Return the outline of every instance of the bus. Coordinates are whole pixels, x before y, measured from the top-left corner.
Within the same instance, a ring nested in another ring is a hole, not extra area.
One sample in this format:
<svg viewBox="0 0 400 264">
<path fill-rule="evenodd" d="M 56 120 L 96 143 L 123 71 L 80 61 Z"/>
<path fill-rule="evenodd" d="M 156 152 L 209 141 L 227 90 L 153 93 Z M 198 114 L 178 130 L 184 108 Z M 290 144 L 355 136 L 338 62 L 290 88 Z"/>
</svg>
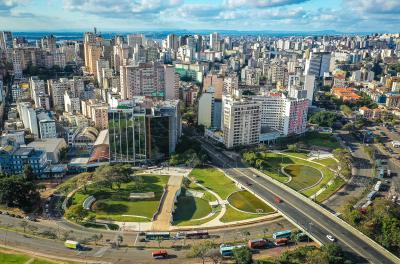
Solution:
<svg viewBox="0 0 400 264">
<path fill-rule="evenodd" d="M 372 191 L 368 194 L 367 199 L 370 201 L 374 200 L 375 196 L 376 198 L 377 192 L 378 191 Z"/>
<path fill-rule="evenodd" d="M 378 190 L 379 192 L 381 187 L 382 181 L 379 181 L 375 184 L 374 189 L 374 190 L 378 192 Z"/>
<path fill-rule="evenodd" d="M 226 257 L 233 256 L 233 250 L 236 249 L 241 248 L 246 246 L 244 245 L 240 245 L 230 246 L 222 244 L 220 246 L 220 253 L 222 257 Z"/>
<path fill-rule="evenodd" d="M 64 243 L 65 247 L 76 250 L 83 250 L 83 248 L 81 244 L 79 242 L 71 240 L 66 240 Z"/>
<path fill-rule="evenodd" d="M 290 238 L 292 233 L 291 230 L 286 230 L 284 231 L 280 231 L 273 233 L 273 239 L 288 238 L 288 239 Z"/>
<path fill-rule="evenodd" d="M 154 259 L 160 259 L 167 258 L 168 256 L 168 254 L 166 250 L 156 250 L 152 252 L 152 255 Z"/>
<path fill-rule="evenodd" d="M 145 235 L 145 239 L 148 240 L 158 240 L 156 239 L 169 240 L 170 238 L 170 233 L 168 232 L 146 232 Z"/>
<path fill-rule="evenodd" d="M 282 246 L 287 244 L 289 240 L 287 239 L 289 238 L 279 238 L 281 239 L 276 239 L 274 242 L 275 245 L 278 246 Z"/>
<path fill-rule="evenodd" d="M 204 230 L 202 230 L 197 231 L 189 231 L 185 233 L 185 238 L 190 239 L 194 239 L 209 238 L 209 234 L 208 231 Z"/>
</svg>

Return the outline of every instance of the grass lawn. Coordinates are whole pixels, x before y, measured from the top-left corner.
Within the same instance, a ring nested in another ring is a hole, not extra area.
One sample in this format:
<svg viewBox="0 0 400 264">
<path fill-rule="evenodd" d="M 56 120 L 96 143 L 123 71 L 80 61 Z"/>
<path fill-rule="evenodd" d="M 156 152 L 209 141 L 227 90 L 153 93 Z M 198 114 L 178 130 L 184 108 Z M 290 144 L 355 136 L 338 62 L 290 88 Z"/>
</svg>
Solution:
<svg viewBox="0 0 400 264">
<path fill-rule="evenodd" d="M 323 148 L 335 149 L 340 147 L 340 144 L 332 134 L 324 133 L 312 132 L 308 132 L 310 133 L 306 133 L 306 135 L 300 139 L 300 141 L 309 146 L 315 146 Z"/>
<path fill-rule="evenodd" d="M 30 260 L 30 259 L 34 258 L 32 262 L 29 263 L 36 264 L 49 264 L 62 263 L 66 263 L 61 261 L 56 262 L 39 258 L 37 258 L 33 256 L 27 255 L 23 253 L 19 253 L 9 252 L 8 250 L 4 252 L 0 249 L 0 263 L 3 264 L 23 264 Z"/>
<path fill-rule="evenodd" d="M 219 220 L 222 222 L 226 223 L 235 221 L 239 221 L 244 220 L 256 218 L 262 216 L 262 214 L 253 214 L 241 212 L 233 208 L 229 205 L 227 205 L 226 208 L 227 209 L 225 213 L 221 219 Z"/>
<path fill-rule="evenodd" d="M 29 256 L 22 255 L 16 254 L 0 253 L 0 263 L 8 263 L 23 264 L 27 262 L 30 258 Z"/>
<path fill-rule="evenodd" d="M 175 212 L 173 216 L 175 225 L 181 223 L 179 222 L 188 221 L 194 219 L 199 219 L 204 217 L 211 213 L 212 209 L 208 202 L 203 199 L 190 196 L 180 196 L 178 199 L 177 206 Z"/>
<path fill-rule="evenodd" d="M 292 177 L 292 179 L 288 184 L 289 186 L 297 191 L 313 185 L 315 184 L 321 179 L 322 175 L 320 171 L 312 167 L 304 165 L 293 164 L 285 167 L 284 166 L 284 171 Z"/>
<path fill-rule="evenodd" d="M 130 182 L 122 184 L 119 190 L 115 185 L 112 190 L 109 187 L 99 186 L 95 184 L 87 186 L 87 191 L 81 190 L 75 194 L 72 200 L 72 204 L 82 204 L 85 199 L 90 195 L 93 195 L 97 200 L 92 206 L 92 210 L 91 214 L 95 214 L 96 218 L 118 221 L 135 222 L 145 222 L 150 220 L 157 209 L 159 205 L 161 196 L 163 192 L 163 188 L 168 181 L 169 177 L 167 176 L 151 175 L 141 175 L 143 180 L 143 187 L 139 192 L 155 192 L 155 199 L 139 200 L 133 201 L 128 199 L 131 192 L 138 192 L 134 183 L 135 182 Z M 142 216 L 148 218 L 134 217 L 136 216 Z"/>
<path fill-rule="evenodd" d="M 247 191 L 240 191 L 232 194 L 228 199 L 230 205 L 240 210 L 253 213 L 262 213 L 266 214 L 269 213 L 274 212 L 274 209 L 270 207 L 258 198 L 249 192 Z"/>
<path fill-rule="evenodd" d="M 195 220 L 181 221 L 178 223 L 174 223 L 175 225 L 180 226 L 195 226 L 203 224 L 208 222 L 214 219 L 218 216 L 220 211 L 221 211 L 221 207 L 219 206 L 213 209 L 215 213 L 215 214 L 208 218 L 199 220 Z"/>
<path fill-rule="evenodd" d="M 263 159 L 267 162 L 268 166 L 263 169 L 263 172 L 275 179 L 286 184 L 288 177 L 284 176 L 281 172 L 281 168 L 286 166 L 296 164 L 301 165 L 305 165 L 319 169 L 323 173 L 323 177 L 320 183 L 314 187 L 303 191 L 306 196 L 310 196 L 316 192 L 326 184 L 334 175 L 334 174 L 331 170 L 327 168 L 322 165 L 309 161 L 302 160 L 294 157 L 289 157 L 284 154 L 274 153 L 269 152 L 263 154 Z"/>
<path fill-rule="evenodd" d="M 194 177 L 197 181 L 199 183 L 203 185 L 213 191 L 217 193 L 223 199 L 225 199 L 232 193 L 239 190 L 237 186 L 236 186 L 234 182 L 224 175 L 224 173 L 215 168 L 209 167 L 205 167 L 201 168 L 197 168 L 193 169 L 189 176 L 190 178 Z"/>
<path fill-rule="evenodd" d="M 326 159 L 313 160 L 315 161 L 322 164 L 327 166 L 332 169 L 336 170 L 338 168 L 338 164 L 336 160 L 332 158 L 324 158 Z"/>
<path fill-rule="evenodd" d="M 345 183 L 345 182 L 342 178 L 338 177 L 337 177 L 329 187 L 323 192 L 319 195 L 317 196 L 316 200 L 319 202 L 321 202 L 327 199 L 328 198 L 342 187 Z"/>
</svg>

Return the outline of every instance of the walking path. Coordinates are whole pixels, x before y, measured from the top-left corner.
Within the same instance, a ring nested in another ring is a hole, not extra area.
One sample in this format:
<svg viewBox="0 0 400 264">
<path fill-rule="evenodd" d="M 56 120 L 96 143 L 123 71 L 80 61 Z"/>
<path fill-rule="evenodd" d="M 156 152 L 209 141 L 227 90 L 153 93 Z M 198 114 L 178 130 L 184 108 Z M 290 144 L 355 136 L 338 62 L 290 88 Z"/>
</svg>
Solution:
<svg viewBox="0 0 400 264">
<path fill-rule="evenodd" d="M 177 197 L 181 189 L 181 185 L 184 177 L 183 175 L 171 175 L 168 181 L 167 187 L 166 188 L 166 192 L 161 200 L 159 212 L 156 214 L 155 219 L 152 225 L 152 230 L 157 231 L 165 231 L 169 230 L 171 225 L 172 219 L 172 215 Z"/>
</svg>

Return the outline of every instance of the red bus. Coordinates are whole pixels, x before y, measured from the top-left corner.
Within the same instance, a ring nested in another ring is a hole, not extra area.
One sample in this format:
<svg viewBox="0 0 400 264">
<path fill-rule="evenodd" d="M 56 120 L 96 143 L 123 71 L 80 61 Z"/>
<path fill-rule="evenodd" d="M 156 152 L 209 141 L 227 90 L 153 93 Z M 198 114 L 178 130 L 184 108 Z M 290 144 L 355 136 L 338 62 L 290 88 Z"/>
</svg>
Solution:
<svg viewBox="0 0 400 264">
<path fill-rule="evenodd" d="M 168 256 L 168 254 L 166 250 L 157 250 L 155 251 L 154 252 L 153 250 L 152 255 L 154 259 L 160 259 L 167 258 Z"/>
<path fill-rule="evenodd" d="M 209 238 L 209 234 L 208 231 L 189 231 L 185 233 L 185 237 L 188 239 L 194 239 Z"/>
<path fill-rule="evenodd" d="M 249 240 L 248 242 L 248 246 L 250 249 L 254 249 L 265 248 L 267 244 L 267 241 L 264 239 L 257 239 L 253 240 Z"/>
<path fill-rule="evenodd" d="M 274 242 L 275 245 L 278 246 L 282 246 L 287 244 L 289 239 L 287 238 L 279 238 L 281 239 L 276 239 Z"/>
</svg>

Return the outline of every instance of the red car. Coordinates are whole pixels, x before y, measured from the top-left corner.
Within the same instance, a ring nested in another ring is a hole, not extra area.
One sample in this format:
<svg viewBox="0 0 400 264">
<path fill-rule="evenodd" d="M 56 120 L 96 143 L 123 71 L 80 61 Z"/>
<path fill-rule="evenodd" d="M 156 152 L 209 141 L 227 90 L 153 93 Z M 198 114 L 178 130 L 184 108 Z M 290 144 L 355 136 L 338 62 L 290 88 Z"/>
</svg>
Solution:
<svg viewBox="0 0 400 264">
<path fill-rule="evenodd" d="M 168 257 L 168 254 L 166 250 L 155 250 L 157 251 L 153 251 L 152 254 L 153 258 L 156 259 L 163 259 Z"/>
</svg>

